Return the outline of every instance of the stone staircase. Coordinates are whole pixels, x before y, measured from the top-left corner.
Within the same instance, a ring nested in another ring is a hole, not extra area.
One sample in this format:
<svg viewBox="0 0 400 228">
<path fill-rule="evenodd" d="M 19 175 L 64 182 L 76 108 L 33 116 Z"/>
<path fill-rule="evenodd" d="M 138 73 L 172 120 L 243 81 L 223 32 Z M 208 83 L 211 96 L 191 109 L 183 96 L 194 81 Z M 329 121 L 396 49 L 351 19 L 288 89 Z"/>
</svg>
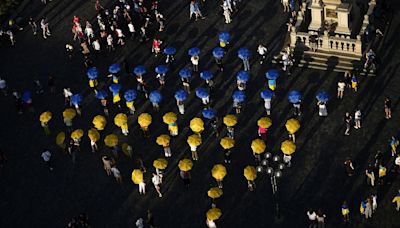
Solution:
<svg viewBox="0 0 400 228">
<path fill-rule="evenodd" d="M 294 67 L 308 68 L 326 71 L 342 72 L 354 70 L 358 71 L 360 76 L 376 76 L 376 72 L 372 70 L 368 71 L 363 68 L 364 63 L 359 59 L 361 58 L 353 55 L 347 55 L 342 53 L 338 54 L 333 54 L 335 53 L 319 50 L 315 52 L 307 49 L 295 49 L 293 55 L 294 63 Z M 281 63 L 281 57 L 283 53 L 282 51 L 279 55 L 275 56 L 271 63 Z"/>
</svg>

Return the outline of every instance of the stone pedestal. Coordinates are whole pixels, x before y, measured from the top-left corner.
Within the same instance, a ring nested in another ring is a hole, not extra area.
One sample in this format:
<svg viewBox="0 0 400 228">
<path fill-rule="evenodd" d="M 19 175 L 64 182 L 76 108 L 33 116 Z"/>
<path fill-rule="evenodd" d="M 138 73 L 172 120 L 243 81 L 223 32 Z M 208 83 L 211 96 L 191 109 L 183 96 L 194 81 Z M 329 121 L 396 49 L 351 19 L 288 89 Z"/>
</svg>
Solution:
<svg viewBox="0 0 400 228">
<path fill-rule="evenodd" d="M 347 3 L 343 3 L 338 6 L 336 11 L 338 16 L 337 23 L 338 23 L 337 27 L 335 31 L 336 33 L 349 35 L 351 34 L 349 22 L 349 18 L 351 10 L 351 5 Z"/>
<path fill-rule="evenodd" d="M 323 20 L 323 8 L 324 10 L 322 3 L 318 0 L 312 0 L 312 2 L 309 8 L 311 11 L 311 21 L 308 29 L 313 31 L 317 31 L 321 28 Z"/>
</svg>

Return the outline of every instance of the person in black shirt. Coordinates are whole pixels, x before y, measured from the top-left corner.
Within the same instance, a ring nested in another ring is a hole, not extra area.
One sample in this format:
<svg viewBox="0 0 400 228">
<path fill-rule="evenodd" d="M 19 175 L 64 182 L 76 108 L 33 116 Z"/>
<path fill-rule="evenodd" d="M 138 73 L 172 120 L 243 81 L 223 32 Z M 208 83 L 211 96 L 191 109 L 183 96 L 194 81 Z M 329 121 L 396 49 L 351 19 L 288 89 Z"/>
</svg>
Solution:
<svg viewBox="0 0 400 228">
<path fill-rule="evenodd" d="M 349 135 L 351 125 L 352 117 L 349 112 L 346 112 L 344 120 L 345 122 L 346 127 L 345 134 L 345 135 Z"/>
<path fill-rule="evenodd" d="M 388 97 L 386 97 L 384 102 L 385 116 L 386 119 L 390 119 L 391 117 L 391 99 Z"/>
</svg>

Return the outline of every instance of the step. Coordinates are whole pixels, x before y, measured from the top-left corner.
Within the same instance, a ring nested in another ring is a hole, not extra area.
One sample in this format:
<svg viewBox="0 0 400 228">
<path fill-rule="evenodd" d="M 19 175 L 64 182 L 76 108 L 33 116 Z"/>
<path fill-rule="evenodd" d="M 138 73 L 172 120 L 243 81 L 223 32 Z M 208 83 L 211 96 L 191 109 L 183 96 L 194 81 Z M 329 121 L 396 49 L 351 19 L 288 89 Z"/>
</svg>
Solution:
<svg viewBox="0 0 400 228">
<path fill-rule="evenodd" d="M 302 58 L 304 61 L 311 62 L 317 62 L 326 63 L 332 65 L 343 65 L 355 67 L 361 67 L 363 66 L 362 62 L 353 60 L 354 61 L 350 61 L 341 59 L 329 59 L 313 56 L 306 56 Z"/>
<path fill-rule="evenodd" d="M 355 55 L 338 52 L 332 52 L 319 49 L 315 52 L 309 49 L 304 50 L 297 48 L 293 51 L 296 52 L 301 53 L 314 55 L 329 56 L 335 56 L 340 57 L 344 59 L 359 60 L 360 60 L 362 56 Z"/>
</svg>

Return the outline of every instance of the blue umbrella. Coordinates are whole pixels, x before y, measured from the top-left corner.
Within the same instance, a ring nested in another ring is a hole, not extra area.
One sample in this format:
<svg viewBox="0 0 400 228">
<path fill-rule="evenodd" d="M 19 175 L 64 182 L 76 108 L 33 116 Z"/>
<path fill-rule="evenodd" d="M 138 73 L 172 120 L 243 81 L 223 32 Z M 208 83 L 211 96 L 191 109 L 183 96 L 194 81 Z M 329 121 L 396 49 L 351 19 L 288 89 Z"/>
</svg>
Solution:
<svg viewBox="0 0 400 228">
<path fill-rule="evenodd" d="M 131 102 L 136 99 L 137 95 L 137 91 L 133 89 L 125 91 L 124 96 L 125 100 L 129 102 Z"/>
<path fill-rule="evenodd" d="M 327 102 L 329 99 L 329 95 L 328 93 L 324 91 L 321 91 L 316 94 L 316 99 L 321 102 Z"/>
<path fill-rule="evenodd" d="M 119 84 L 114 83 L 109 86 L 109 90 L 115 95 L 115 94 L 119 93 L 120 89 L 121 89 L 121 85 Z"/>
<path fill-rule="evenodd" d="M 26 90 L 22 95 L 22 101 L 26 103 L 31 101 L 32 98 L 31 93 L 29 90 Z"/>
<path fill-rule="evenodd" d="M 180 70 L 179 73 L 180 77 L 183 78 L 190 78 L 192 74 L 191 70 L 187 68 L 184 68 Z"/>
<path fill-rule="evenodd" d="M 114 74 L 118 73 L 121 69 L 120 64 L 116 63 L 110 65 L 108 70 L 110 74 L 111 73 Z"/>
<path fill-rule="evenodd" d="M 224 55 L 224 49 L 220 48 L 222 47 L 217 47 L 215 48 L 214 48 L 212 53 L 215 58 L 222 58 Z"/>
<path fill-rule="evenodd" d="M 247 81 L 249 80 L 249 73 L 245 71 L 239 71 L 236 76 L 238 81 L 248 82 Z"/>
<path fill-rule="evenodd" d="M 238 53 L 238 57 L 243 60 L 248 59 L 249 59 L 250 55 L 250 53 L 249 49 L 245 48 L 240 48 L 237 53 Z"/>
<path fill-rule="evenodd" d="M 200 77 L 204 80 L 210 80 L 212 79 L 214 75 L 209 71 L 204 71 L 200 73 Z"/>
<path fill-rule="evenodd" d="M 239 90 L 236 90 L 233 94 L 232 96 L 233 100 L 239 102 L 243 102 L 245 100 L 246 96 L 244 92 Z"/>
<path fill-rule="evenodd" d="M 140 66 L 136 66 L 133 71 L 134 74 L 137 75 L 142 75 L 146 73 L 146 70 L 144 66 L 138 65 Z"/>
<path fill-rule="evenodd" d="M 71 103 L 74 105 L 80 105 L 82 101 L 82 96 L 80 94 L 76 94 L 72 96 L 71 99 Z"/>
<path fill-rule="evenodd" d="M 279 77 L 279 73 L 278 70 L 274 69 L 271 69 L 267 71 L 265 75 L 266 75 L 266 78 L 271 80 L 275 80 Z"/>
<path fill-rule="evenodd" d="M 194 48 L 190 48 L 188 52 L 188 55 L 191 56 L 198 56 L 200 53 L 200 49 L 196 47 L 192 47 Z"/>
<path fill-rule="evenodd" d="M 261 98 L 264 99 L 271 99 L 273 97 L 274 93 L 273 91 L 269 89 L 266 89 L 262 91 L 261 94 Z"/>
<path fill-rule="evenodd" d="M 187 99 L 188 95 L 188 94 L 185 90 L 181 89 L 179 91 L 178 89 L 175 93 L 175 99 L 179 101 L 183 101 Z"/>
<path fill-rule="evenodd" d="M 164 50 L 164 54 L 169 55 L 174 55 L 176 53 L 176 49 L 173 47 L 166 47 Z"/>
<path fill-rule="evenodd" d="M 97 91 L 97 92 L 95 96 L 96 98 L 102 100 L 100 99 L 105 99 L 108 95 L 106 91 L 102 90 L 101 90 Z"/>
<path fill-rule="evenodd" d="M 219 41 L 222 42 L 229 42 L 230 38 L 230 34 L 227 32 L 221 32 L 219 35 Z"/>
<path fill-rule="evenodd" d="M 299 91 L 293 90 L 289 92 L 288 99 L 290 103 L 297 103 L 301 101 L 301 95 Z"/>
<path fill-rule="evenodd" d="M 88 69 L 86 75 L 87 73 L 87 75 L 90 80 L 94 80 L 97 79 L 99 73 L 96 67 L 93 67 Z"/>
<path fill-rule="evenodd" d="M 164 74 L 168 72 L 168 67 L 165 65 L 160 65 L 155 68 L 155 72 L 158 74 Z"/>
<path fill-rule="evenodd" d="M 149 95 L 149 98 L 152 103 L 157 103 L 157 104 L 161 102 L 162 98 L 162 97 L 161 93 L 157 90 L 152 91 Z"/>
<path fill-rule="evenodd" d="M 196 96 L 202 99 L 203 98 L 205 98 L 209 96 L 209 93 L 207 89 L 200 87 L 198 88 L 196 88 L 195 93 L 196 91 Z"/>
<path fill-rule="evenodd" d="M 214 118 L 216 114 L 215 110 L 211 109 L 204 109 L 202 112 L 203 117 L 207 119 L 212 119 Z"/>
</svg>

